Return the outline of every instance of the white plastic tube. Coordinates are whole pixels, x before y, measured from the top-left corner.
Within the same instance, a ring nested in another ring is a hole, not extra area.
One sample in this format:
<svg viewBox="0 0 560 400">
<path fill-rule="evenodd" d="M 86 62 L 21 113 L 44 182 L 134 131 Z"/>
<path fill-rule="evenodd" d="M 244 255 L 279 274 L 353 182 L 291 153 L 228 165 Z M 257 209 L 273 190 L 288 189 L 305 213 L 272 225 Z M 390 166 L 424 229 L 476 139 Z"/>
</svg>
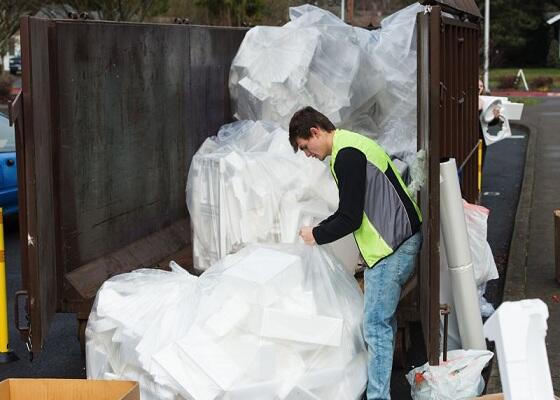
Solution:
<svg viewBox="0 0 560 400">
<path fill-rule="evenodd" d="M 455 159 L 452 158 L 445 162 L 440 163 L 440 221 L 448 264 L 453 300 L 463 349 L 469 349 L 486 350 L 486 344 L 483 333 L 482 322 L 479 306 L 476 285 L 471 257 L 460 189 Z"/>
</svg>

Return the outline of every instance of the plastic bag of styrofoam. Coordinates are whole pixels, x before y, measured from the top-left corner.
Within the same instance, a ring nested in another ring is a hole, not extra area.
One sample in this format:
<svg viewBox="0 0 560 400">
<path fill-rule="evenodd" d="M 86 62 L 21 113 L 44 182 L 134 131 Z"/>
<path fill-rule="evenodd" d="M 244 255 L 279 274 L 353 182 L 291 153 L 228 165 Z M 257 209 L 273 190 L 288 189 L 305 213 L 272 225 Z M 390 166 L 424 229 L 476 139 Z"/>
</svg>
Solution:
<svg viewBox="0 0 560 400">
<path fill-rule="evenodd" d="M 291 117 L 295 111 L 309 104 L 325 114 L 336 126 L 360 132 L 377 139 L 390 154 L 404 152 L 406 163 L 410 165 L 416 152 L 416 43 L 415 34 L 416 14 L 424 9 L 420 4 L 414 4 L 383 20 L 381 29 L 371 32 L 361 28 L 351 27 L 329 12 L 310 5 L 290 8 L 290 22 L 281 27 L 258 26 L 248 31 L 232 63 L 229 84 L 235 116 L 239 119 L 275 120 L 286 130 Z"/>
<path fill-rule="evenodd" d="M 169 272 L 144 269 L 110 278 L 98 292 L 86 330 L 86 365 L 88 378 L 107 379 L 133 379 L 139 381 L 143 399 L 192 399 L 203 400 L 226 399 L 360 399 L 366 384 L 366 352 L 361 329 L 363 305 L 363 296 L 353 276 L 324 248 L 294 244 L 290 245 L 251 245 L 213 265 L 198 278 L 176 268 Z"/>
<path fill-rule="evenodd" d="M 195 268 L 203 270 L 226 255 L 237 251 L 248 243 L 293 243 L 299 241 L 298 230 L 303 226 L 316 224 L 336 210 L 338 202 L 338 192 L 327 165 L 316 160 L 306 158 L 302 152 L 294 153 L 289 143 L 287 132 L 274 123 L 259 121 L 239 121 L 222 127 L 216 136 L 207 139 L 193 157 L 188 176 L 186 192 L 187 204 L 193 228 L 193 259 Z M 339 252 L 337 256 L 350 259 L 347 264 L 356 266 L 358 261 L 358 250 L 352 237 L 347 237 L 333 245 L 349 250 Z"/>
<path fill-rule="evenodd" d="M 484 350 L 454 350 L 447 353 L 447 361 L 440 360 L 440 366 L 431 366 L 427 363 L 420 367 L 414 369 L 409 372 L 406 377 L 411 386 L 411 395 L 414 400 L 455 400 L 470 399 L 478 396 L 482 393 L 485 384 L 481 372 L 484 367 L 493 356 L 492 352 Z"/>
</svg>

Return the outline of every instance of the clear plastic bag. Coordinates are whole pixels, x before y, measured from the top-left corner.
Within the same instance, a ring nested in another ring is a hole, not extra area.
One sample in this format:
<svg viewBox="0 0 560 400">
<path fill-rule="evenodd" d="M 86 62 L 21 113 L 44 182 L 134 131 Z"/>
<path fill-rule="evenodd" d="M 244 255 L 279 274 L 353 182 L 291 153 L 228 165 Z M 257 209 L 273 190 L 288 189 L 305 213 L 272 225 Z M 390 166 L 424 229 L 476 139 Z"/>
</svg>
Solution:
<svg viewBox="0 0 560 400">
<path fill-rule="evenodd" d="M 487 208 L 464 201 L 464 211 L 471 253 L 476 284 L 480 286 L 491 280 L 500 278 L 499 276 L 493 255 L 487 239 L 487 223 L 489 212 Z"/>
<path fill-rule="evenodd" d="M 247 33 L 232 63 L 229 84 L 236 119 L 269 120 L 278 122 L 284 129 L 288 128 L 289 120 L 295 111 L 305 106 L 310 105 L 322 112 L 338 127 L 353 130 L 378 139 L 379 143 L 391 154 L 404 153 L 406 164 L 411 165 L 416 153 L 416 44 L 415 33 L 416 15 L 424 9 L 420 4 L 414 4 L 381 21 L 381 29 L 371 32 L 361 28 L 351 27 L 329 12 L 310 5 L 290 8 L 290 22 L 281 27 L 256 26 Z"/>
<path fill-rule="evenodd" d="M 493 352 L 480 350 L 454 350 L 448 352 L 446 363 L 440 358 L 440 366 L 431 366 L 427 363 L 420 367 L 413 369 L 405 376 L 411 386 L 411 395 L 414 400 L 456 400 L 469 399 L 478 396 L 482 393 L 485 384 L 481 372 L 484 367 L 493 356 Z"/>
<path fill-rule="evenodd" d="M 325 249 L 303 245 L 251 245 L 217 263 L 197 278 L 179 269 L 172 272 L 141 270 L 111 278 L 99 290 L 86 331 L 86 362 L 88 378 L 125 379 L 139 380 L 143 399 L 244 399 L 360 399 L 366 384 L 366 351 L 362 335 L 363 296 L 354 278 Z"/>
<path fill-rule="evenodd" d="M 187 205 L 193 229 L 193 258 L 195 269 L 204 270 L 226 255 L 237 251 L 249 243 L 294 243 L 299 241 L 298 232 L 302 226 L 315 225 L 336 210 L 338 203 L 338 191 L 327 165 L 316 160 L 306 158 L 302 151 L 295 154 L 289 143 L 287 132 L 275 124 L 261 121 L 240 121 L 222 126 L 217 136 L 207 139 L 194 156 L 189 171 L 186 190 Z M 349 270 L 355 269 L 358 261 L 358 250 L 353 239 L 349 241 L 341 239 L 346 249 L 337 256 L 341 259 L 354 259 L 354 268 L 348 265 Z"/>
</svg>

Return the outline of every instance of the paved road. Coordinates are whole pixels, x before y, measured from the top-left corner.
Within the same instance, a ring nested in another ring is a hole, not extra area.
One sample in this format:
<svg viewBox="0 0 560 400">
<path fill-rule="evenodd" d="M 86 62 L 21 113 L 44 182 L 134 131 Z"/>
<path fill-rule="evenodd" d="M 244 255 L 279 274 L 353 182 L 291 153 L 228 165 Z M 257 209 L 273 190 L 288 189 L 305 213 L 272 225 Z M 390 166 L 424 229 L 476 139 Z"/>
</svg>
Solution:
<svg viewBox="0 0 560 400">
<path fill-rule="evenodd" d="M 57 314 L 53 322 L 43 351 L 35 356 L 33 362 L 29 361 L 28 353 L 15 328 L 13 314 L 13 301 L 16 290 L 21 289 L 20 254 L 17 221 L 11 220 L 5 224 L 6 257 L 8 292 L 8 305 L 11 348 L 21 360 L 8 364 L 0 365 L 0 380 L 12 377 L 63 377 L 70 378 L 85 377 L 85 365 L 77 337 L 77 323 L 74 314 Z"/>
<path fill-rule="evenodd" d="M 554 247 L 553 210 L 560 208 L 560 133 L 557 128 L 560 124 L 560 98 L 543 99 L 540 104 L 527 108 L 524 112 L 524 121 L 534 127 L 534 134 L 527 161 L 526 176 L 530 184 L 523 186 L 519 208 L 521 212 L 516 221 L 516 234 L 511 248 L 518 249 L 509 261 L 504 296 L 504 300 L 517 300 L 527 298 L 539 298 L 547 304 L 549 313 L 546 344 L 555 393 L 560 393 L 560 305 L 555 297 L 560 295 L 560 284 L 554 280 Z M 495 386 L 500 382 L 494 382 Z"/>
</svg>

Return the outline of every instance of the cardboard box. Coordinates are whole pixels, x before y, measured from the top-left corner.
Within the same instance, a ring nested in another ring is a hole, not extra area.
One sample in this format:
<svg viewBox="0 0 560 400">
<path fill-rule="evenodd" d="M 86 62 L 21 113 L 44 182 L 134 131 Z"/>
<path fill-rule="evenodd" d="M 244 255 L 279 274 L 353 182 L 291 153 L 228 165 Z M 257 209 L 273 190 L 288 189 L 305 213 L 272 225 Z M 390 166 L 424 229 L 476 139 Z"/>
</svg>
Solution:
<svg viewBox="0 0 560 400">
<path fill-rule="evenodd" d="M 133 381 L 88 380 L 84 379 L 6 379 L 0 383 L 0 399 L 5 400 L 118 400 L 140 400 L 140 395 L 138 383 Z"/>
</svg>

